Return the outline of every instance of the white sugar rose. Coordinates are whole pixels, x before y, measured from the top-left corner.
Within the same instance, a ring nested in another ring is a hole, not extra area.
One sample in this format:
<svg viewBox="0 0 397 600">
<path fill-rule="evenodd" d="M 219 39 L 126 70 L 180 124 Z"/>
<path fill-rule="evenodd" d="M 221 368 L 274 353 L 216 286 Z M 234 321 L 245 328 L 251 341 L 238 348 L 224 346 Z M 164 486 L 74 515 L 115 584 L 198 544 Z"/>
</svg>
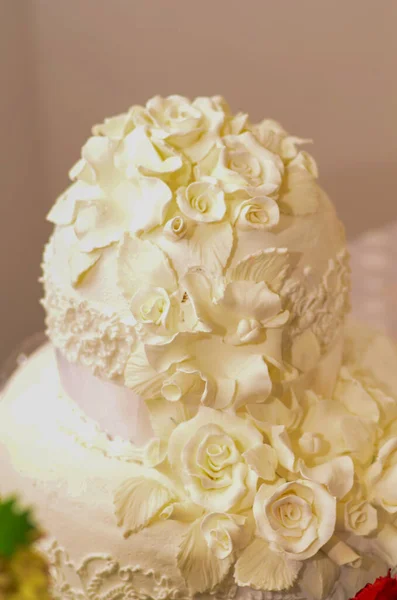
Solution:
<svg viewBox="0 0 397 600">
<path fill-rule="evenodd" d="M 223 137 L 223 143 L 218 143 L 198 166 L 195 173 L 199 176 L 212 176 L 219 180 L 227 193 L 232 193 L 238 190 L 246 190 L 255 195 L 267 195 L 278 191 L 281 184 L 284 166 L 280 157 L 261 146 L 253 134 L 245 132 L 239 135 L 231 135 Z"/>
<path fill-rule="evenodd" d="M 319 549 L 327 543 L 334 533 L 336 518 L 336 499 L 320 484 L 304 479 L 275 485 L 263 484 L 256 495 L 253 508 L 259 536 L 266 540 L 274 551 L 285 553 L 289 558 L 297 560 L 304 560 L 315 555 Z"/>
<path fill-rule="evenodd" d="M 366 478 L 367 482 L 369 500 L 380 506 L 389 513 L 393 514 L 397 513 L 397 436 L 383 444 L 374 463 L 369 467 Z"/>
<path fill-rule="evenodd" d="M 367 536 L 377 529 L 378 521 L 376 508 L 369 503 L 362 499 L 350 498 L 340 506 L 343 513 L 343 529 L 359 536 Z"/>
<path fill-rule="evenodd" d="M 183 147 L 187 145 L 191 145 L 200 135 L 200 128 L 202 124 L 202 114 L 200 110 L 194 107 L 188 99 L 179 95 L 172 95 L 165 98 L 156 96 L 149 100 L 146 105 L 147 112 L 157 127 L 163 131 L 165 137 L 171 138 L 170 142 L 179 147 Z"/>
<path fill-rule="evenodd" d="M 258 476 L 248 465 L 243 455 L 247 451 L 262 443 L 262 435 L 249 423 L 242 418 L 205 407 L 201 407 L 194 418 L 179 425 L 173 432 L 169 441 L 168 456 L 174 472 L 180 474 L 186 491 L 192 501 L 210 511 L 221 512 L 241 510 L 250 506 L 255 493 Z"/>
<path fill-rule="evenodd" d="M 187 188 L 179 188 L 177 195 L 177 203 L 181 211 L 188 217 L 195 221 L 204 222 L 216 222 L 222 220 L 226 211 L 226 207 L 224 193 L 216 184 L 216 180 L 210 181 L 203 181 L 191 183 Z"/>
<path fill-rule="evenodd" d="M 205 157 L 219 138 L 221 129 L 225 123 L 227 106 L 222 98 L 217 96 L 211 98 L 199 97 L 192 102 L 185 97 L 174 95 L 166 98 L 158 96 L 148 101 L 146 111 L 153 123 L 151 130 L 153 138 L 166 140 L 169 144 L 181 150 L 194 164 Z"/>
<path fill-rule="evenodd" d="M 186 219 L 180 215 L 176 215 L 167 222 L 164 227 L 164 232 L 165 236 L 174 241 L 181 239 L 186 235 L 187 231 L 187 224 Z"/>
<path fill-rule="evenodd" d="M 279 223 L 280 213 L 277 203 L 271 198 L 264 196 L 266 197 L 256 197 L 243 201 L 238 208 L 235 223 L 238 228 L 242 230 L 248 230 L 255 229 L 266 230 L 271 228 Z"/>
<path fill-rule="evenodd" d="M 156 246 L 149 241 L 127 235 L 120 245 L 118 255 L 118 285 L 124 296 L 137 323 L 137 328 L 140 338 L 148 342 L 159 343 L 158 337 L 171 337 L 182 328 L 190 328 L 195 320 L 195 316 L 190 317 L 186 309 L 188 302 L 181 303 L 182 292 L 178 287 L 177 278 L 166 255 Z"/>
<path fill-rule="evenodd" d="M 137 322 L 146 325 L 154 325 L 159 328 L 161 326 L 165 329 L 172 330 L 178 321 L 179 313 L 179 306 L 175 299 L 171 298 L 165 289 L 152 286 L 142 286 L 133 296 L 130 303 L 130 309 Z"/>
<path fill-rule="evenodd" d="M 246 542 L 248 537 L 245 525 L 246 518 L 240 515 L 230 515 L 223 513 L 210 513 L 204 517 L 201 525 L 201 529 L 209 549 L 214 553 L 216 557 L 222 560 L 228 557 Z"/>
</svg>

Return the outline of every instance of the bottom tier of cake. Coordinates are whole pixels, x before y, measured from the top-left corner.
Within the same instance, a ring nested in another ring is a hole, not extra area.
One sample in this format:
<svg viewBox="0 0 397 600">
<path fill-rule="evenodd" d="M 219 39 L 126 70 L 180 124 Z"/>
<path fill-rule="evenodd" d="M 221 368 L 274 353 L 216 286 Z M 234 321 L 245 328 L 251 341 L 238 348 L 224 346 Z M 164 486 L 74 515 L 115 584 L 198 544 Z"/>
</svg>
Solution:
<svg viewBox="0 0 397 600">
<path fill-rule="evenodd" d="M 54 351 L 48 343 L 35 352 L 14 374 L 0 397 L 0 494 L 19 493 L 25 502 L 34 504 L 39 519 L 48 533 L 42 548 L 50 559 L 53 581 L 53 595 L 55 600 L 84 600 L 179 599 L 192 597 L 178 566 L 178 548 L 188 525 L 182 520 L 160 519 L 131 536 L 124 535 L 115 511 L 115 494 L 122 484 L 142 470 L 144 450 L 120 439 L 110 439 L 61 391 Z M 368 582 L 383 574 L 397 562 L 397 520 L 392 509 L 377 508 L 380 520 L 384 519 L 387 535 L 357 536 L 351 530 L 340 534 L 341 543 L 346 542 L 360 560 L 333 561 L 332 554 L 320 553 L 304 562 L 297 579 L 290 589 L 283 591 L 262 591 L 236 585 L 232 569 L 221 583 L 200 597 L 225 598 L 251 598 L 267 600 L 347 600 Z M 397 356 L 393 344 L 386 339 L 359 328 L 350 327 L 345 344 L 345 367 L 375 387 L 393 404 L 397 397 Z M 345 398 L 346 407 L 353 412 L 358 410 L 353 396 Z M 375 418 L 369 402 L 361 407 L 369 421 Z M 375 447 L 386 434 L 384 430 L 377 432 L 371 442 Z M 387 400 L 378 409 L 379 420 L 387 407 Z M 363 517 L 357 514 L 357 534 Z M 388 419 L 392 436 L 395 421 Z M 143 496 L 141 509 L 144 514 L 146 500 Z"/>
</svg>

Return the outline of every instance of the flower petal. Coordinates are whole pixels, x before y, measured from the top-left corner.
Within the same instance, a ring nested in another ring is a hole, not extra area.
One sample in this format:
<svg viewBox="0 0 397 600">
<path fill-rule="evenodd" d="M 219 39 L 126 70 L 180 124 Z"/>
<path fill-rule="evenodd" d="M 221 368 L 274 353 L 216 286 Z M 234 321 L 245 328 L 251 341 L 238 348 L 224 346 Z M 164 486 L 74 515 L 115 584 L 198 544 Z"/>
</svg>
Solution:
<svg viewBox="0 0 397 600">
<path fill-rule="evenodd" d="M 235 566 L 235 581 L 240 586 L 248 586 L 257 590 L 278 591 L 289 589 L 293 585 L 296 580 L 303 563 L 288 559 L 284 554 L 272 552 L 269 547 L 266 541 L 256 538 L 244 551 Z"/>
<path fill-rule="evenodd" d="M 307 467 L 302 459 L 299 459 L 297 468 L 303 477 L 309 480 L 315 481 L 324 485 L 327 487 L 331 495 L 341 500 L 352 489 L 354 478 L 354 465 L 352 459 L 348 456 L 341 456 L 330 460 L 322 464 L 311 468 Z"/>
<path fill-rule="evenodd" d="M 232 554 L 222 559 L 217 558 L 208 545 L 202 531 L 202 521 L 200 518 L 191 526 L 183 537 L 180 545 L 177 560 L 178 566 L 193 595 L 213 588 L 222 581 L 227 574 L 233 561 L 233 556 Z"/>
<path fill-rule="evenodd" d="M 125 385 L 134 391 L 145 399 L 153 398 L 161 393 L 161 389 L 164 379 L 164 374 L 157 372 L 149 363 L 143 346 L 139 346 L 130 357 L 127 364 L 124 375 L 125 377 Z"/>
<path fill-rule="evenodd" d="M 119 249 L 118 262 L 118 283 L 126 298 L 131 299 L 137 291 L 144 285 L 153 285 L 164 289 L 172 293 L 177 287 L 176 275 L 171 267 L 167 258 L 161 249 L 149 241 L 126 235 Z"/>
<path fill-rule="evenodd" d="M 101 255 L 100 252 L 94 251 L 90 253 L 85 253 L 80 251 L 78 247 L 75 247 L 72 251 L 69 257 L 70 276 L 72 284 L 75 287 L 81 283 L 84 276 L 98 261 Z"/>
<path fill-rule="evenodd" d="M 124 528 L 124 537 L 127 537 L 145 527 L 170 503 L 176 498 L 169 489 L 154 479 L 134 478 L 130 478 L 121 484 L 117 490 L 114 497 L 115 513 L 118 520 L 118 526 Z"/>
<path fill-rule="evenodd" d="M 263 444 L 245 452 L 243 455 L 248 465 L 258 476 L 266 481 L 273 481 L 276 476 L 276 470 L 278 462 L 277 455 L 274 449 L 267 444 Z"/>
</svg>

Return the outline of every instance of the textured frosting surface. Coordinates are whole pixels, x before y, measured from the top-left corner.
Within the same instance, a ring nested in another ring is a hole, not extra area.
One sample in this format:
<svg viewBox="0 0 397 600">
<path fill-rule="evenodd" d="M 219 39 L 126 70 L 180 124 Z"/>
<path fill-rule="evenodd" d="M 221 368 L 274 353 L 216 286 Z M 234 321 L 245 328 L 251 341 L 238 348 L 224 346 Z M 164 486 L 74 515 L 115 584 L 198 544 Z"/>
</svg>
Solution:
<svg viewBox="0 0 397 600">
<path fill-rule="evenodd" d="M 266 444 L 259 444 L 262 433 L 249 422 L 236 423 L 232 418 L 223 419 L 220 433 L 220 416 L 204 426 L 208 435 L 219 437 L 240 455 L 234 466 L 247 465 L 263 482 L 255 493 L 253 517 L 248 509 L 221 511 L 230 500 L 232 484 L 212 490 L 198 487 L 196 462 L 190 461 L 184 486 L 204 495 L 216 509 L 207 512 L 188 504 L 189 492 L 175 486 L 169 471 L 152 465 L 157 462 L 152 448 L 138 450 L 123 440 L 110 439 L 61 391 L 54 353 L 49 345 L 39 351 L 15 374 L 0 401 L 0 457 L 3 493 L 18 492 L 37 507 L 38 516 L 50 535 L 43 548 L 51 560 L 55 600 L 128 600 L 134 598 L 171 599 L 201 597 L 260 600 L 349 600 L 365 583 L 397 564 L 397 543 L 395 483 L 397 475 L 395 415 L 397 411 L 396 384 L 397 356 L 395 347 L 386 338 L 353 328 L 346 340 L 344 363 L 333 398 L 323 399 L 310 395 L 294 425 L 286 432 L 276 428 Z M 184 447 L 197 453 L 197 420 L 179 424 L 171 436 L 170 444 L 175 468 Z M 195 590 L 203 579 L 217 577 L 218 572 L 224 573 L 217 583 L 212 578 L 210 591 Z M 252 484 L 252 477 L 244 479 L 246 494 Z M 274 475 L 283 472 L 285 482 L 275 481 Z M 217 471 L 226 479 L 228 465 Z M 189 540 L 189 555 L 180 552 Z M 310 532 L 315 534 L 311 545 L 306 542 Z M 189 511 L 196 511 L 191 523 Z M 231 569 L 232 557 L 238 561 Z"/>
</svg>

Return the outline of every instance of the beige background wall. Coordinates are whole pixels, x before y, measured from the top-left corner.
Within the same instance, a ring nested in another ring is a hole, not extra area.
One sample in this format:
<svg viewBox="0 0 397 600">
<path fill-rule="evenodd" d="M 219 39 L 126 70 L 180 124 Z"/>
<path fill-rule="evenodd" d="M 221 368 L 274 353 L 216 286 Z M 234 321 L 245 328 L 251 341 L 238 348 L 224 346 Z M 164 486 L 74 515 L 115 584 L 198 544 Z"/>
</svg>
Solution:
<svg viewBox="0 0 397 600">
<path fill-rule="evenodd" d="M 42 328 L 42 314 L 38 304 L 40 288 L 37 282 L 41 249 L 50 231 L 43 219 L 54 198 L 66 184 L 66 173 L 79 154 L 79 150 L 93 123 L 134 103 L 141 103 L 154 93 L 196 95 L 222 93 L 235 108 L 248 111 L 255 120 L 267 115 L 276 118 L 294 133 L 315 138 L 314 153 L 319 163 L 322 182 L 332 196 L 352 238 L 369 226 L 377 226 L 397 216 L 395 181 L 397 150 L 396 112 L 397 108 L 397 42 L 396 38 L 397 8 L 396 0 L 243 0 L 30 0 L 0 0 L 1 79 L 0 120 L 2 139 L 0 146 L 0 326 L 0 361 L 23 336 Z"/>
</svg>

